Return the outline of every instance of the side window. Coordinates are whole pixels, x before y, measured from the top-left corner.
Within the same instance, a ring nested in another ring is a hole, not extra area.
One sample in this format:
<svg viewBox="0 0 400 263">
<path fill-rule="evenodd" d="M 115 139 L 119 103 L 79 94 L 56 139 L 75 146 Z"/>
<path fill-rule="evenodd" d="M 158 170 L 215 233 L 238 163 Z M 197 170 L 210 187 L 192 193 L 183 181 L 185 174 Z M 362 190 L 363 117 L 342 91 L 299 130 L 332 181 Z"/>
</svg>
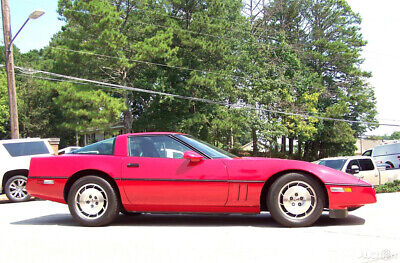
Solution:
<svg viewBox="0 0 400 263">
<path fill-rule="evenodd" d="M 359 168 L 360 166 L 357 160 L 351 160 L 348 164 L 346 170 L 347 173 L 350 169 L 351 171 L 351 167 L 354 165 L 357 165 Z"/>
<path fill-rule="evenodd" d="M 24 156 L 33 155 L 44 154 L 48 154 L 49 152 L 48 148 L 47 148 L 45 143 L 42 141 L 33 141 L 31 142 L 7 143 L 4 143 L 3 145 L 11 156 L 13 157 Z"/>
<path fill-rule="evenodd" d="M 367 171 L 374 170 L 374 166 L 372 161 L 369 159 L 359 159 L 358 162 L 359 160 L 360 167 L 360 171 Z"/>
<path fill-rule="evenodd" d="M 165 158 L 182 159 L 185 151 L 190 151 L 191 149 L 176 141 L 168 136 L 159 136 L 137 136 L 129 137 L 129 156 L 142 157 Z"/>
<path fill-rule="evenodd" d="M 372 152 L 372 150 L 368 150 L 366 151 L 361 155 L 366 156 L 371 156 Z"/>
<path fill-rule="evenodd" d="M 114 155 L 115 138 L 111 138 L 111 139 L 104 140 L 73 151 L 72 154 L 85 154 L 104 155 Z"/>
</svg>

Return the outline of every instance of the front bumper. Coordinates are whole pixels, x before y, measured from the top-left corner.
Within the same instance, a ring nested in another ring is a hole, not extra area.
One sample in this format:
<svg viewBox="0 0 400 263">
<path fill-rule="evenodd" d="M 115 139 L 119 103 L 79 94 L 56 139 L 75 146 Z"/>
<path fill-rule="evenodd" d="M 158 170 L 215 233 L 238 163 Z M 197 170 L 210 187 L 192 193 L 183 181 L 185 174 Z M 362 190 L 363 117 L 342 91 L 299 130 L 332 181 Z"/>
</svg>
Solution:
<svg viewBox="0 0 400 263">
<path fill-rule="evenodd" d="M 329 200 L 329 210 L 341 210 L 346 209 L 350 207 L 359 207 L 366 204 L 376 203 L 377 200 L 375 190 L 372 185 L 352 185 L 330 184 L 326 184 L 327 191 Z"/>
</svg>

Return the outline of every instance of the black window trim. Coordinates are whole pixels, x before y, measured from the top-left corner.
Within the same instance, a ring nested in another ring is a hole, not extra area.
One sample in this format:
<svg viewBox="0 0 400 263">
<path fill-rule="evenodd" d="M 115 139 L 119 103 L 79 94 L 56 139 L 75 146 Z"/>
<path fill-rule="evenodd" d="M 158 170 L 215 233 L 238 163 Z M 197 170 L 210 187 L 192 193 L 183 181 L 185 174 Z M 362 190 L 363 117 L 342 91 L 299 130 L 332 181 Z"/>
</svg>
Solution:
<svg viewBox="0 0 400 263">
<path fill-rule="evenodd" d="M 361 167 L 359 162 L 358 159 L 352 159 L 350 160 L 349 161 L 346 166 L 346 174 L 350 169 L 351 171 L 351 167 L 349 168 L 348 169 L 350 162 L 355 161 L 357 162 L 357 165 L 359 168 L 361 172 Z"/>
<path fill-rule="evenodd" d="M 187 147 L 196 152 L 200 154 L 207 159 L 212 159 L 207 155 L 186 142 L 184 142 L 176 137 L 172 134 L 144 134 L 140 135 L 129 135 L 128 138 L 127 142 L 128 152 L 128 157 L 138 157 L 136 156 L 131 156 L 130 153 L 131 152 L 129 140 L 130 138 L 139 137 L 144 137 L 159 136 L 163 136 L 168 137 Z"/>
<path fill-rule="evenodd" d="M 200 154 L 204 157 L 208 159 L 214 159 L 212 158 L 203 152 L 199 150 L 193 146 L 177 137 L 173 134 L 172 134 L 168 136 L 172 138 L 173 138 L 173 139 L 182 144 L 190 148 L 194 151 Z"/>
</svg>

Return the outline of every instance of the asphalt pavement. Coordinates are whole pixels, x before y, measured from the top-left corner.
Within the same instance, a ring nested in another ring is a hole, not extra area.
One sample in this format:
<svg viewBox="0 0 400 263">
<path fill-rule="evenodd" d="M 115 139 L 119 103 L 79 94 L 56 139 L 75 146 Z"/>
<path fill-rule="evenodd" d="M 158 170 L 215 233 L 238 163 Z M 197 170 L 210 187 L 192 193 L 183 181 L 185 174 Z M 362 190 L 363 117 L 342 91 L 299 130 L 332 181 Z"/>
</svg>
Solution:
<svg viewBox="0 0 400 263">
<path fill-rule="evenodd" d="M 316 262 L 400 262 L 400 193 L 378 194 L 378 202 L 353 211 L 347 219 L 330 219 L 325 212 L 314 226 L 305 228 L 284 228 L 275 223 L 268 213 L 257 215 L 170 215 L 166 214 L 130 216 L 120 215 L 116 222 L 107 227 L 91 228 L 78 226 L 72 218 L 66 205 L 45 201 L 32 201 L 24 203 L 10 203 L 0 200 L 0 263 L 47 262 L 171 262 Z"/>
</svg>

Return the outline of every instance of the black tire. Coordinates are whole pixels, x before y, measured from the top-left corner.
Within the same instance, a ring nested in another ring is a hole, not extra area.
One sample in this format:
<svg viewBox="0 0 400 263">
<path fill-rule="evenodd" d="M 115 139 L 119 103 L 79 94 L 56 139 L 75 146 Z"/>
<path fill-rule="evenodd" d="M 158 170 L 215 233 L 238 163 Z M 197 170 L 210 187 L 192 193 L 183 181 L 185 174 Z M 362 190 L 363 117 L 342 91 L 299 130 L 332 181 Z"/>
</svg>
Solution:
<svg viewBox="0 0 400 263">
<path fill-rule="evenodd" d="M 5 185 L 5 193 L 8 199 L 12 202 L 21 202 L 28 201 L 31 197 L 27 192 L 25 188 L 27 180 L 27 177 L 22 175 L 16 175 L 8 179 Z"/>
<path fill-rule="evenodd" d="M 118 198 L 116 192 L 108 181 L 100 177 L 94 176 L 86 176 L 77 180 L 72 186 L 68 195 L 68 205 L 70 212 L 73 217 L 80 225 L 93 227 L 106 225 L 111 223 L 118 215 L 120 210 Z"/>
<path fill-rule="evenodd" d="M 319 183 L 311 177 L 297 173 L 288 173 L 277 179 L 271 186 L 267 196 L 267 205 L 271 215 L 275 221 L 284 226 L 291 227 L 304 227 L 312 225 L 321 215 L 323 211 L 325 202 L 325 195 Z"/>
<path fill-rule="evenodd" d="M 388 168 L 393 169 L 394 167 L 393 163 L 389 162 L 386 162 L 386 165 L 387 163 L 390 167 Z"/>
</svg>

